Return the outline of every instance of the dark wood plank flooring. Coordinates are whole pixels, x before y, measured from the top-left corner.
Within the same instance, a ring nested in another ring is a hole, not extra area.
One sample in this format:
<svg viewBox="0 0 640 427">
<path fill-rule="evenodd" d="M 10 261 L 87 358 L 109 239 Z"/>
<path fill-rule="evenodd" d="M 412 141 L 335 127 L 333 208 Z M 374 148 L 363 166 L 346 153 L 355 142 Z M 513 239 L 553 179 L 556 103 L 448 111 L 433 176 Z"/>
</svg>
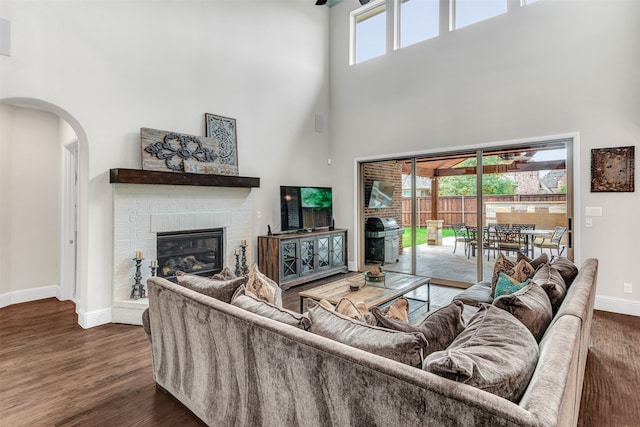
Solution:
<svg viewBox="0 0 640 427">
<path fill-rule="evenodd" d="M 74 304 L 53 298 L 0 308 L 0 426 L 197 426 L 204 425 L 181 404 L 155 387 L 152 376 L 149 343 L 141 327 L 111 323 L 84 331 L 77 323 Z M 640 318 L 597 311 L 594 316 L 592 347 L 588 356 L 579 426 L 640 426 Z M 297 293 L 303 288 L 297 287 L 285 292 L 284 301 L 287 306 L 299 307 Z M 438 292 L 435 286 L 431 289 L 434 302 Z"/>
</svg>

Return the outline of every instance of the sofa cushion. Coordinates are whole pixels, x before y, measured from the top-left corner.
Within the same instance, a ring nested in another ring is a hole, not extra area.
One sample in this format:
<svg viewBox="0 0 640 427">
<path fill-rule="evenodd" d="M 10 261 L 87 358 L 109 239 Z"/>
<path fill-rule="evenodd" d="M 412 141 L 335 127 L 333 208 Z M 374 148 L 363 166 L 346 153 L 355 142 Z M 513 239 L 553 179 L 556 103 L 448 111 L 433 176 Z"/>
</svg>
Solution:
<svg viewBox="0 0 640 427">
<path fill-rule="evenodd" d="M 229 267 L 225 267 L 218 273 L 213 275 L 211 279 L 218 280 L 229 280 L 237 278 L 236 274 L 234 272 L 233 273 Z"/>
<path fill-rule="evenodd" d="M 513 293 L 497 297 L 494 301 L 493 305 L 507 311 L 523 323 L 526 328 L 532 333 L 538 343 L 544 334 L 552 319 L 553 315 L 551 303 L 544 289 L 534 283 L 530 283 L 521 289 Z"/>
<path fill-rule="evenodd" d="M 465 305 L 478 307 L 483 303 L 491 304 L 493 300 L 493 295 L 491 282 L 487 281 L 481 281 L 464 290 L 456 295 L 453 300 L 461 301 Z"/>
<path fill-rule="evenodd" d="M 449 304 L 438 309 L 431 313 L 418 325 L 412 325 L 406 322 L 386 316 L 383 311 L 376 307 L 371 309 L 371 313 L 375 316 L 378 321 L 378 326 L 398 331 L 407 332 L 421 332 L 428 341 L 428 345 L 425 349 L 423 356 L 442 350 L 448 347 L 451 343 L 465 327 L 462 317 L 464 305 L 461 301 L 454 301 Z"/>
<path fill-rule="evenodd" d="M 180 271 L 176 271 L 177 284 L 211 297 L 215 298 L 224 302 L 229 303 L 233 295 L 238 287 L 247 283 L 248 278 L 246 275 L 239 278 L 228 280 L 215 280 L 200 276 L 188 274 Z"/>
<path fill-rule="evenodd" d="M 566 285 L 559 271 L 551 264 L 547 264 L 541 266 L 536 272 L 532 280 L 536 284 L 541 286 L 547 294 L 551 303 L 554 313 L 556 312 L 566 295 Z"/>
<path fill-rule="evenodd" d="M 578 274 L 578 268 L 573 262 L 566 258 L 557 257 L 552 260 L 551 265 L 558 270 L 564 281 L 567 290 L 573 281 Z"/>
<path fill-rule="evenodd" d="M 527 278 L 524 282 L 520 282 L 501 272 L 498 278 L 495 289 L 494 298 L 496 298 L 503 295 L 507 295 L 517 291 L 529 284 L 530 280 Z"/>
<path fill-rule="evenodd" d="M 259 298 L 252 293 L 247 291 L 244 285 L 241 285 L 236 291 L 232 297 L 231 304 L 260 315 L 301 329 L 308 330 L 310 326 L 310 321 L 306 315 L 297 313 L 287 309 L 276 306 Z"/>
<path fill-rule="evenodd" d="M 452 343 L 446 350 L 433 353 L 426 358 L 423 365 L 424 369 L 435 374 L 482 389 L 512 401 L 518 401 L 524 392 L 536 367 L 538 355 L 538 345 L 533 336 L 522 323 L 509 313 L 493 305 L 484 305 L 478 312 L 467 327 Z"/>
<path fill-rule="evenodd" d="M 254 264 L 250 270 L 247 282 L 245 286 L 248 291 L 251 292 L 259 298 L 280 307 L 282 306 L 282 291 L 278 284 L 276 283 L 264 274 L 259 271 L 257 264 Z"/>
<path fill-rule="evenodd" d="M 318 304 L 311 300 L 306 300 L 309 308 L 308 315 L 311 321 L 310 331 L 314 333 L 354 347 L 416 367 L 420 367 L 422 359 L 421 354 L 428 343 L 423 334 L 418 332 L 400 332 L 365 324 L 359 321 L 349 318 Z"/>
<path fill-rule="evenodd" d="M 528 256 L 521 252 L 518 252 L 517 255 L 516 262 L 523 260 L 529 263 L 535 271 L 541 265 L 549 262 L 549 258 L 546 252 L 543 253 L 538 257 L 534 259 L 529 258 Z"/>
</svg>

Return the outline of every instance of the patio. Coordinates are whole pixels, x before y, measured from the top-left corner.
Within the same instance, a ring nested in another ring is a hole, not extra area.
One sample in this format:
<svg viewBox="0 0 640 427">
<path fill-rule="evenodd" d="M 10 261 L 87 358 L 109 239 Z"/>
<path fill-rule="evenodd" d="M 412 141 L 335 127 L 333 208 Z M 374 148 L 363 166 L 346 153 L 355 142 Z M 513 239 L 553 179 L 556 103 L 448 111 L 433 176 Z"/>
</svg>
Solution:
<svg viewBox="0 0 640 427">
<path fill-rule="evenodd" d="M 453 252 L 455 237 L 444 237 L 440 246 L 422 244 L 417 246 L 416 275 L 430 277 L 433 283 L 460 287 L 463 283 L 472 284 L 477 282 L 477 275 L 476 271 L 477 261 L 475 256 L 466 257 L 464 249 L 464 243 L 459 242 L 455 253 Z M 398 272 L 411 273 L 411 248 L 404 248 L 397 263 L 388 263 L 383 266 L 385 270 Z M 484 254 L 483 261 L 483 272 L 484 280 L 491 280 L 495 261 L 492 253 L 489 262 Z M 516 256 L 510 256 L 512 260 Z"/>
</svg>

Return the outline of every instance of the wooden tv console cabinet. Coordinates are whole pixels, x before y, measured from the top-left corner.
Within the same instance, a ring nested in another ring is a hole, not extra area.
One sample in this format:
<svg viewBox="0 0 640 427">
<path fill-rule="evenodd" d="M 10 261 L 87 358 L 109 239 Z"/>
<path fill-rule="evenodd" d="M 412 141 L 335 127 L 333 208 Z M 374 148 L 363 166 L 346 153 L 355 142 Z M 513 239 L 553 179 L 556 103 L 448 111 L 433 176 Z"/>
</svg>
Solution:
<svg viewBox="0 0 640 427">
<path fill-rule="evenodd" d="M 284 289 L 334 274 L 347 272 L 347 231 L 342 229 L 289 233 L 267 236 L 258 236 L 258 266 L 259 270 L 277 283 Z"/>
</svg>

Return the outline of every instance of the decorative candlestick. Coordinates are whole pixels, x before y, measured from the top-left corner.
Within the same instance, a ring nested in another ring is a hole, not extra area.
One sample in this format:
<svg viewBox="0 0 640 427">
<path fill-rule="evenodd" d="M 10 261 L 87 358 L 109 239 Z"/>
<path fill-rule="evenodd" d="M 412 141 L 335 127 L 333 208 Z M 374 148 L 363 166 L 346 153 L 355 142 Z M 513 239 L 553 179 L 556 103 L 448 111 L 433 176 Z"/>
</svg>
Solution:
<svg viewBox="0 0 640 427">
<path fill-rule="evenodd" d="M 144 286 L 141 282 L 142 277 L 140 269 L 143 258 L 137 255 L 141 255 L 141 251 L 136 251 L 136 258 L 132 259 L 136 262 L 136 272 L 134 276 L 135 282 L 132 288 L 130 298 L 136 300 L 140 298 L 146 298 L 146 292 Z"/>
<path fill-rule="evenodd" d="M 236 259 L 235 268 L 235 275 L 240 277 L 241 273 L 239 259 L 240 251 L 236 249 L 234 253 Z"/>
<path fill-rule="evenodd" d="M 157 260 L 152 260 L 150 264 L 150 268 L 152 277 L 156 277 L 157 275 L 158 265 Z"/>
<path fill-rule="evenodd" d="M 246 252 L 246 248 L 247 248 L 246 244 L 246 240 L 243 240 L 243 245 L 241 246 L 242 254 L 242 265 L 241 269 L 243 274 L 248 274 L 249 270 L 247 265 Z"/>
</svg>

